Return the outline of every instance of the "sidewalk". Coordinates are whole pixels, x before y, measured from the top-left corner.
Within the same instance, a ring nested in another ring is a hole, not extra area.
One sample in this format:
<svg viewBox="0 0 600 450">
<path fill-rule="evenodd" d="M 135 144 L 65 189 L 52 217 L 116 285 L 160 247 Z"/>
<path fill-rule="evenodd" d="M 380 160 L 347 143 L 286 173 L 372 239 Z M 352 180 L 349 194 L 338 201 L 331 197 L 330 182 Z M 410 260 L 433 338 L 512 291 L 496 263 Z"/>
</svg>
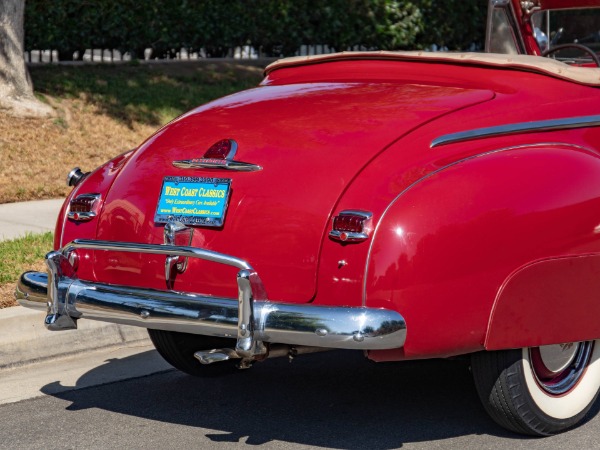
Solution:
<svg viewBox="0 0 600 450">
<path fill-rule="evenodd" d="M 0 369 L 46 360 L 57 356 L 75 353 L 137 341 L 149 343 L 146 330 L 142 328 L 85 320 L 80 321 L 78 330 L 55 332 L 47 331 L 44 326 L 44 313 L 17 306 L 0 310 Z M 0 204 L 0 241 L 21 237 L 28 233 L 41 233 L 54 230 L 57 217 L 63 203 L 62 199 Z"/>
<path fill-rule="evenodd" d="M 0 204 L 0 240 L 8 240 L 22 237 L 27 233 L 43 233 L 49 231 L 53 232 L 59 212 L 64 200 L 62 199 L 55 199 L 51 200 L 44 200 L 16 203 Z"/>
</svg>

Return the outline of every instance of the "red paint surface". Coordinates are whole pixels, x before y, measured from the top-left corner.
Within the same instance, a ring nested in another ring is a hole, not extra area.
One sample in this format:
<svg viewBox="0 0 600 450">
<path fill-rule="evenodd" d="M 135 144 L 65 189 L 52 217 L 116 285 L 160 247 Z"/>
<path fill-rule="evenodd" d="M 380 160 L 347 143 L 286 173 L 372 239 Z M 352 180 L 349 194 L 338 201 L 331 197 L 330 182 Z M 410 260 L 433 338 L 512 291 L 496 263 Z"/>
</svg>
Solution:
<svg viewBox="0 0 600 450">
<path fill-rule="evenodd" d="M 398 83 L 338 82 L 334 83 L 302 83 L 278 86 L 273 85 L 234 95 L 200 108 L 168 126 L 137 152 L 118 176 L 105 200 L 103 213 L 98 222 L 98 239 L 156 243 L 163 243 L 163 226 L 152 223 L 163 176 L 231 177 L 231 195 L 224 228 L 216 229 L 196 227 L 193 245 L 243 258 L 258 271 L 271 299 L 292 302 L 307 302 L 315 295 L 316 274 L 321 244 L 334 205 L 343 190 L 362 167 L 397 138 L 423 123 L 459 107 L 483 101 L 492 97 L 488 91 Z M 164 288 L 164 257 L 97 253 L 96 276 L 115 283 Z M 235 270 L 200 261 L 192 261 L 187 272 L 177 278 L 175 289 L 236 298 Z M 224 138 L 234 139 L 238 144 L 237 159 L 263 166 L 262 171 L 241 173 L 206 170 L 176 169 L 172 161 L 201 157 L 212 144 Z M 424 99 L 415 105 L 415 97 Z"/>
<path fill-rule="evenodd" d="M 509 278 L 498 294 L 490 321 L 489 331 L 485 343 L 487 349 L 515 348 L 589 340 L 598 338 L 598 308 L 600 288 L 600 254 L 569 256 L 538 261 L 520 269 Z"/>
<path fill-rule="evenodd" d="M 439 356 L 483 350 L 490 316 L 497 294 L 515 269 L 537 260 L 571 254 L 600 252 L 600 240 L 595 228 L 600 224 L 600 160 L 598 156 L 572 147 L 541 146 L 497 152 L 466 160 L 435 173 L 415 185 L 397 199 L 380 222 L 373 240 L 367 275 L 367 305 L 391 305 L 403 314 L 408 324 L 407 340 L 403 352 L 406 357 Z M 545 299 L 537 294 L 522 301 L 530 302 L 528 309 L 509 313 L 499 311 L 492 328 L 497 348 L 521 347 L 533 334 L 540 335 L 537 319 L 530 317 L 530 312 L 547 308 Z M 581 277 L 581 288 L 589 296 L 565 302 L 575 315 L 588 315 L 590 311 L 598 311 L 598 302 L 591 302 L 598 283 L 593 277 Z M 565 337 L 581 334 L 579 322 L 573 321 L 558 327 L 549 325 L 544 334 L 545 339 L 566 342 Z M 543 276 L 530 276 L 521 294 L 547 282 Z M 553 281 L 567 288 L 570 278 L 557 272 Z M 585 332 L 600 337 L 600 326 L 596 324 Z M 515 302 L 501 298 L 500 306 Z M 521 328 L 521 324 L 530 321 L 531 328 Z M 498 341 L 498 332 L 504 340 Z"/>
</svg>

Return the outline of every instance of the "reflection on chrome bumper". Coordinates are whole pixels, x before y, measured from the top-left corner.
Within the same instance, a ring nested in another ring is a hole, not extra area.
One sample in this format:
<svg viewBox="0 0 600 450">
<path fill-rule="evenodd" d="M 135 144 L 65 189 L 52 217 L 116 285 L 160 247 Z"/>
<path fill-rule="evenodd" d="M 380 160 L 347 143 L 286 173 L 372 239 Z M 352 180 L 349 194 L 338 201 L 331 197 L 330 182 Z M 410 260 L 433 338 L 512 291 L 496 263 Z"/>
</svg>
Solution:
<svg viewBox="0 0 600 450">
<path fill-rule="evenodd" d="M 100 241 L 75 241 L 60 252 L 51 252 L 46 256 L 50 273 L 28 272 L 22 274 L 17 284 L 16 297 L 21 305 L 36 309 L 48 309 L 46 324 L 50 330 L 76 329 L 76 319 L 83 318 L 164 330 L 233 338 L 237 339 L 236 352 L 249 358 L 264 353 L 263 342 L 332 348 L 369 350 L 398 348 L 403 346 L 406 338 L 406 326 L 403 317 L 395 311 L 360 307 L 336 307 L 272 302 L 262 297 L 264 293 L 260 280 L 249 264 L 232 257 L 189 247 L 104 242 Z M 135 288 L 97 283 L 78 280 L 66 256 L 76 248 L 89 248 L 105 250 L 154 253 L 194 257 L 239 267 L 238 280 L 239 299 L 221 298 L 198 294 Z"/>
</svg>

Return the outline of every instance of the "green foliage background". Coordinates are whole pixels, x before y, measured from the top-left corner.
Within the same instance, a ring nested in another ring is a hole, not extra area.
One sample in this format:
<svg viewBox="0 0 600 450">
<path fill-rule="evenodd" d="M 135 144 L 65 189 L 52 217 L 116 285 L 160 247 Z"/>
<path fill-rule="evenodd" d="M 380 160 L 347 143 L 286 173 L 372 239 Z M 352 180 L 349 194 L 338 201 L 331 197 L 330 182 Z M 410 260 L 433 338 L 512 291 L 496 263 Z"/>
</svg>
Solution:
<svg viewBox="0 0 600 450">
<path fill-rule="evenodd" d="M 458 2 L 427 0 L 142 0 L 54 0 L 50 3 L 46 0 L 26 0 L 25 49 L 57 49 L 61 60 L 69 60 L 76 50 L 81 56 L 86 48 L 117 49 L 123 52 L 131 52 L 135 57 L 142 58 L 144 49 L 150 47 L 154 56 L 168 56 L 183 47 L 196 51 L 203 48 L 212 57 L 226 57 L 235 46 L 253 45 L 264 56 L 287 56 L 295 54 L 302 44 L 326 44 L 340 52 L 358 45 L 370 49 L 404 49 L 427 48 L 434 44 L 447 47 L 451 50 L 466 49 L 483 42 L 486 2 L 479 0 L 465 0 Z"/>
</svg>

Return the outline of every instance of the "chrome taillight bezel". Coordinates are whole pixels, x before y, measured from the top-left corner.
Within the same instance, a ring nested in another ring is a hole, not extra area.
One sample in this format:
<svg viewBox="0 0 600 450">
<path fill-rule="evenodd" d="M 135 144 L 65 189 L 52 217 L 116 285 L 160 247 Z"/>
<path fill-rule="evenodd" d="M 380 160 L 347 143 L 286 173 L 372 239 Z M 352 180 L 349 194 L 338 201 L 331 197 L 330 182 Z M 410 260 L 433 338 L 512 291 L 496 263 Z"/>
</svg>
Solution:
<svg viewBox="0 0 600 450">
<path fill-rule="evenodd" d="M 341 242 L 361 242 L 367 240 L 372 230 L 371 222 L 373 214 L 369 211 L 357 210 L 343 210 L 333 217 L 332 222 L 332 229 L 329 233 L 329 237 L 334 240 Z M 354 222 L 351 227 L 344 226 L 339 222 L 353 220 Z"/>
<path fill-rule="evenodd" d="M 69 204 L 69 210 L 67 214 L 68 219 L 77 222 L 86 222 L 90 221 L 95 217 L 96 217 L 99 211 L 101 202 L 101 194 L 97 193 L 88 193 L 84 194 L 81 194 L 71 200 Z"/>
</svg>

